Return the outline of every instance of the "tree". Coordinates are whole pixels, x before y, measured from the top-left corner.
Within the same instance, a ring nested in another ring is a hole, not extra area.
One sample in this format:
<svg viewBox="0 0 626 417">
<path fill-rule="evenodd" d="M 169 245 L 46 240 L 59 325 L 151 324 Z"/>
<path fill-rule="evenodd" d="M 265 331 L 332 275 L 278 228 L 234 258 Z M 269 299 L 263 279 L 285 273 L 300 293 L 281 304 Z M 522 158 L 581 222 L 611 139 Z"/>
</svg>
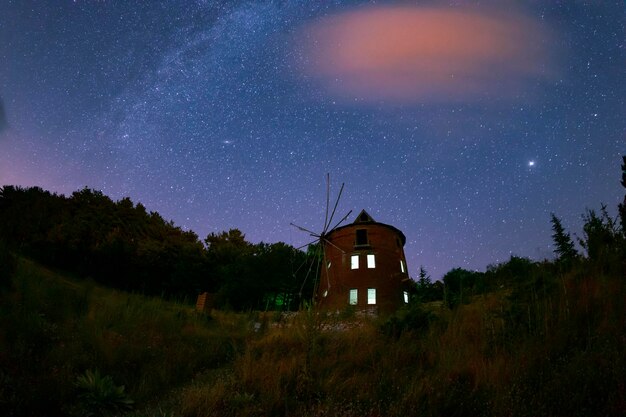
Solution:
<svg viewBox="0 0 626 417">
<path fill-rule="evenodd" d="M 555 247 L 554 252 L 557 256 L 558 260 L 567 263 L 569 263 L 578 257 L 578 255 L 573 242 L 569 233 L 566 232 L 559 218 L 553 213 L 551 213 L 551 219 L 553 235 L 552 236 Z"/>
<path fill-rule="evenodd" d="M 70 271 L 80 276 L 90 277 L 103 284 L 126 290 L 139 291 L 153 295 L 180 296 L 196 296 L 199 287 L 204 287 L 204 281 L 211 278 L 205 255 L 204 247 L 194 232 L 182 230 L 156 213 L 147 213 L 145 207 L 138 203 L 136 207 L 128 197 L 115 202 L 99 191 L 84 188 L 75 192 L 69 197 L 50 193 L 37 187 L 25 188 L 6 186 L 0 189 L 0 237 L 14 253 L 28 256 L 40 262 Z"/>
<path fill-rule="evenodd" d="M 469 296 L 473 295 L 473 290 L 477 280 L 481 278 L 483 274 L 475 271 L 471 271 L 460 268 L 454 268 L 445 274 L 443 278 L 445 289 L 445 296 L 447 304 L 451 307 L 454 307 L 465 302 L 469 302 Z"/>
<path fill-rule="evenodd" d="M 602 205 L 599 216 L 594 210 L 587 210 L 587 212 L 583 217 L 584 222 L 583 229 L 583 233 L 584 237 L 579 240 L 580 245 L 586 250 L 587 254 L 588 260 L 603 273 L 611 273 L 624 264 L 623 253 L 626 242 L 614 219 L 608 214 L 606 205 Z"/>
<path fill-rule="evenodd" d="M 418 285 L 422 286 L 427 287 L 431 284 L 431 280 L 429 275 L 428 275 L 426 270 L 422 264 L 420 267 Z"/>
<path fill-rule="evenodd" d="M 626 194 L 624 194 L 624 201 L 618 205 L 618 209 L 619 213 L 620 221 L 622 228 L 622 234 L 626 239 Z M 622 187 L 626 188 L 626 156 L 622 156 L 622 182 L 621 180 Z"/>
<path fill-rule="evenodd" d="M 0 292 L 10 287 L 13 273 L 16 268 L 16 259 L 14 255 L 10 252 L 8 247 L 0 236 Z"/>
<path fill-rule="evenodd" d="M 272 244 L 261 243 L 256 245 L 255 255 L 251 260 L 253 264 L 254 280 L 259 289 L 257 293 L 263 297 L 260 305 L 253 307 L 268 310 L 288 310 L 297 309 L 301 299 L 300 289 L 305 285 L 306 271 L 303 264 L 308 264 L 306 254 L 285 243 L 280 242 Z M 306 297 L 311 298 L 311 291 L 307 291 Z M 314 278 L 310 277 L 311 285 Z"/>
<path fill-rule="evenodd" d="M 428 274 L 424 266 L 420 266 L 420 272 L 419 270 L 418 280 L 415 284 L 415 298 L 421 302 L 427 302 L 442 299 L 443 295 L 442 289 L 441 285 L 437 285 L 433 284 L 431 278 Z"/>
<path fill-rule="evenodd" d="M 218 234 L 214 233 L 210 233 L 204 241 L 207 247 L 207 254 L 212 258 L 216 258 L 222 262 L 233 262 L 239 257 L 250 252 L 252 249 L 252 245 L 245 240 L 245 235 L 238 229 L 230 229 L 230 230 L 222 232 Z"/>
</svg>

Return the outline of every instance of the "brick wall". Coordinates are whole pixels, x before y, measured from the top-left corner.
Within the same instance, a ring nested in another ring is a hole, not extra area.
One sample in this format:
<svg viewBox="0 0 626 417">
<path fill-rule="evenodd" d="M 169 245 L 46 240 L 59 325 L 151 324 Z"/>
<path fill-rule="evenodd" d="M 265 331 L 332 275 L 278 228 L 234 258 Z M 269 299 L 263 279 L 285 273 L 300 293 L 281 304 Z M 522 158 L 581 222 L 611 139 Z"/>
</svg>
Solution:
<svg viewBox="0 0 626 417">
<path fill-rule="evenodd" d="M 403 292 L 407 285 L 406 260 L 403 249 L 405 237 L 399 230 L 391 226 L 374 222 L 354 223 L 334 230 L 326 237 L 331 244 L 325 244 L 326 266 L 331 265 L 322 269 L 315 300 L 320 309 L 341 310 L 349 306 L 350 290 L 357 289 L 357 303 L 354 307 L 359 310 L 375 309 L 380 313 L 391 313 L 404 304 Z M 368 305 L 368 290 L 371 288 L 376 290 L 376 305 Z M 359 265 L 358 269 L 351 269 L 351 257 L 358 254 Z M 375 268 L 368 268 L 367 255 L 374 255 Z M 366 232 L 359 232 L 361 238 L 366 234 L 366 243 L 357 241 L 357 230 L 365 230 Z M 404 263 L 404 273 L 401 269 L 401 259 Z"/>
</svg>

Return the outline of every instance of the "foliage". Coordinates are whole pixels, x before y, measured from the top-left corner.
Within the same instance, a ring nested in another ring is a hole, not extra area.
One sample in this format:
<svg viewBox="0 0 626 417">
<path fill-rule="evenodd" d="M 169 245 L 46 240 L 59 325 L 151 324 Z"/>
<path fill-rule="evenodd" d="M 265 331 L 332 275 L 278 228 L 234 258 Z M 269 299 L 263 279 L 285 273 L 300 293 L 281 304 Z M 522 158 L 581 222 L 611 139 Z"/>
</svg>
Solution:
<svg viewBox="0 0 626 417">
<path fill-rule="evenodd" d="M 3 415 L 44 415 L 93 410 L 76 399 L 75 375 L 86 369 L 99 369 L 127 388 L 128 396 L 136 400 L 134 415 L 232 416 L 286 415 L 392 416 L 419 415 L 603 416 L 624 414 L 621 376 L 626 372 L 623 340 L 626 286 L 622 276 L 588 274 L 583 268 L 565 272 L 548 263 L 535 263 L 515 257 L 479 277 L 509 284 L 503 289 L 478 293 L 478 283 L 472 287 L 475 294 L 451 310 L 438 303 L 420 303 L 417 299 L 385 321 L 354 314 L 348 319 L 306 310 L 271 324 L 259 314 L 245 315 L 213 311 L 211 321 L 178 304 L 104 289 L 86 281 L 77 281 L 51 272 L 23 260 L 18 263 L 13 288 L 0 299 L 0 362 L 2 390 L 0 409 Z"/>
<path fill-rule="evenodd" d="M 455 268 L 444 275 L 443 280 L 445 288 L 445 300 L 448 306 L 454 307 L 465 302 L 468 302 L 473 292 L 474 287 L 481 276 L 481 273 L 474 271 L 470 271 L 460 268 Z"/>
<path fill-rule="evenodd" d="M 587 251 L 587 258 L 591 266 L 596 267 L 601 273 L 623 270 L 626 251 L 626 236 L 614 219 L 612 219 L 608 213 L 606 206 L 602 205 L 599 216 L 594 210 L 588 209 L 583 218 L 584 222 L 583 229 L 583 238 L 579 238 L 579 243 Z"/>
<path fill-rule="evenodd" d="M 300 293 L 305 276 L 306 270 L 298 267 L 308 262 L 305 254 L 284 243 L 266 244 L 262 242 L 254 245 L 245 240 L 245 235 L 235 228 L 225 232 L 209 235 L 205 241 L 207 245 L 207 257 L 215 272 L 215 281 L 219 307 L 228 307 L 238 310 L 254 309 L 259 310 L 296 310 L 301 302 L 312 297 L 312 279 L 304 294 Z"/>
<path fill-rule="evenodd" d="M 411 293 L 412 299 L 422 302 L 426 302 L 438 300 L 442 300 L 444 295 L 444 288 L 442 283 L 438 281 L 433 283 L 425 268 L 421 265 L 420 268 L 418 278 Z"/>
<path fill-rule="evenodd" d="M 626 411 L 623 376 L 626 372 L 626 300 L 625 230 L 603 207 L 600 212 L 586 211 L 580 244 L 585 250 L 574 263 L 535 261 L 515 256 L 480 273 L 457 268 L 444 276 L 446 302 L 424 302 L 417 296 L 387 321 L 358 314 L 323 314 L 309 308 L 270 321 L 271 314 L 258 312 L 243 314 L 213 310 L 209 318 L 185 305 L 104 288 L 85 278 L 77 279 L 53 272 L 20 257 L 4 291 L 0 292 L 0 414 L 10 416 L 33 415 L 66 415 L 73 410 L 86 414 L 125 409 L 125 397 L 136 400 L 133 416 L 406 416 L 589 416 L 624 415 Z M 248 244 L 240 231 L 214 235 L 207 249 L 202 248 L 201 268 L 207 267 L 220 290 L 229 283 L 235 294 L 238 285 L 251 285 L 247 273 L 270 264 L 280 273 L 260 275 L 267 285 L 253 287 L 266 297 L 245 296 L 245 305 L 265 304 L 271 291 L 294 292 L 292 268 L 279 265 L 293 249 L 285 245 Z M 34 238 L 55 215 L 53 197 L 43 217 L 23 206 L 24 214 L 34 222 L 26 225 L 27 232 L 8 223 L 0 225 L 11 250 L 51 259 L 56 255 L 47 238 Z M 101 369 L 103 374 L 85 373 L 82 378 L 95 400 L 77 399 L 73 380 L 86 369 Z M 434 286 L 423 268 L 416 294 Z M 155 241 L 143 249 L 158 259 L 163 253 Z M 65 246 L 79 250 L 81 245 L 63 240 Z M 87 192 L 78 199 L 102 199 Z M 90 228 L 84 229 L 86 243 L 93 236 Z M 119 404 L 102 408 L 97 403 Z M 113 380 L 128 388 L 123 391 Z M 130 210 L 129 201 L 121 204 Z"/>
<path fill-rule="evenodd" d="M 14 255 L 10 251 L 7 244 L 0 238 L 0 292 L 10 287 L 11 283 L 11 277 L 15 269 L 16 264 L 16 260 Z"/>
<path fill-rule="evenodd" d="M 148 404 L 158 406 L 156 400 L 169 394 L 171 390 L 191 379 L 197 372 L 227 366 L 241 346 L 247 330 L 245 317 L 232 314 L 225 317 L 216 311 L 209 320 L 204 314 L 197 314 L 188 306 L 101 288 L 92 282 L 75 280 L 52 272 L 25 260 L 19 260 L 14 276 L 12 289 L 0 296 L 0 415 L 62 415 L 79 410 L 75 386 L 71 383 L 86 369 L 98 369 L 126 388 L 127 395 L 135 400 L 140 408 Z"/>
<path fill-rule="evenodd" d="M 131 409 L 134 403 L 125 392 L 125 387 L 115 385 L 111 376 L 102 376 L 97 369 L 94 371 L 88 370 L 83 374 L 76 378 L 75 385 L 78 391 L 79 405 L 79 414 L 86 417 L 97 416 L 112 416 Z"/>
<path fill-rule="evenodd" d="M 620 223 L 622 227 L 622 232 L 626 233 L 626 193 L 624 193 L 624 201 L 619 204 L 617 208 L 618 214 L 619 212 Z M 626 188 L 626 156 L 622 156 L 622 182 L 621 180 L 622 187 Z"/>
<path fill-rule="evenodd" d="M 551 219 L 553 235 L 552 236 L 555 247 L 554 251 L 557 256 L 559 261 L 568 264 L 574 261 L 579 256 L 569 233 L 567 233 L 562 225 L 561 220 L 553 213 L 551 213 Z"/>
<path fill-rule="evenodd" d="M 115 202 L 100 192 L 86 188 L 75 192 L 69 197 L 50 193 L 37 187 L 25 188 L 6 186 L 0 189 L 0 241 L 6 242 L 6 249 L 32 258 L 47 265 L 72 272 L 78 276 L 90 277 L 98 282 L 114 288 L 170 298 L 194 300 L 198 294 L 206 291 L 216 293 L 218 306 L 228 306 L 237 310 L 262 309 L 295 310 L 303 300 L 312 298 L 313 280 L 303 287 L 305 269 L 297 270 L 307 257 L 303 252 L 283 243 L 269 244 L 252 244 L 246 241 L 243 233 L 236 229 L 208 235 L 203 244 L 193 232 L 184 230 L 165 220 L 156 212 L 148 213 L 142 203 L 134 204 L 128 197 Z M 6 276 L 5 270 L 11 265 L 8 261 L 0 270 L 0 279 Z M 0 244 L 0 252 L 7 253 Z"/>
<path fill-rule="evenodd" d="M 381 324 L 380 328 L 383 333 L 388 336 L 398 337 L 405 332 L 413 332 L 417 334 L 422 334 L 428 331 L 431 324 L 435 319 L 435 315 L 421 304 L 418 300 L 414 299 L 408 304 L 404 306 L 388 318 Z"/>
</svg>

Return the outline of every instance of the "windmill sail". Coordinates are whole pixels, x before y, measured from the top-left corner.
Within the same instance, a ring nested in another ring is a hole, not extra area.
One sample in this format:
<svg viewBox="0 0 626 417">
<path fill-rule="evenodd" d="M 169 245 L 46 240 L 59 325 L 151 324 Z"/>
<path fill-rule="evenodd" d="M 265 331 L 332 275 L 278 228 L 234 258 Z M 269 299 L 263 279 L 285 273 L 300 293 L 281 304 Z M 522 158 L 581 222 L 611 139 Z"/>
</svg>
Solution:
<svg viewBox="0 0 626 417">
<path fill-rule="evenodd" d="M 338 194 L 334 202 L 332 212 L 330 209 L 330 173 L 326 174 L 326 203 L 323 227 L 321 232 L 317 233 L 305 227 L 296 224 L 292 222 L 290 225 L 303 232 L 307 233 L 316 239 L 298 248 L 309 247 L 313 245 L 317 245 L 313 261 L 306 274 L 301 287 L 300 294 L 302 296 L 302 291 L 313 267 L 313 263 L 317 264 L 315 274 L 316 282 L 314 286 L 314 293 L 317 293 L 318 287 L 321 283 L 320 280 L 323 275 L 326 279 L 326 288 L 324 294 L 327 294 L 331 287 L 331 278 L 329 275 L 329 267 L 326 255 L 328 246 L 332 247 L 344 254 L 342 249 L 328 240 L 326 235 L 342 224 L 352 212 L 351 210 L 340 220 L 331 227 L 334 218 L 346 183 L 342 183 Z M 321 251 L 321 263 L 325 273 L 321 274 L 319 268 L 319 260 L 320 256 L 319 251 Z"/>
</svg>

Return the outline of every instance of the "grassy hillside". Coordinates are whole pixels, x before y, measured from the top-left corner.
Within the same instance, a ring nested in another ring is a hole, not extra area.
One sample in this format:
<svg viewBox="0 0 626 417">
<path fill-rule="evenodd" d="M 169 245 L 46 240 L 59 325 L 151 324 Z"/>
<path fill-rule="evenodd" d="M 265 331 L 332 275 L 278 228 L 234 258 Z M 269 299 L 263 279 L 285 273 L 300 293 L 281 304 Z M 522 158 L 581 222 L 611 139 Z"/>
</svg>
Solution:
<svg viewBox="0 0 626 417">
<path fill-rule="evenodd" d="M 626 316 L 624 280 L 576 270 L 563 274 L 518 277 L 519 285 L 503 286 L 449 310 L 443 303 L 414 304 L 392 317 L 381 319 L 361 317 L 350 311 L 327 318 L 305 310 L 294 316 L 213 312 L 210 317 L 194 313 L 193 307 L 102 288 L 94 284 L 55 273 L 27 260 L 19 259 L 10 284 L 0 294 L 0 414 L 7 416 L 17 415 L 252 416 L 409 416 L 590 416 L 623 415 L 626 410 L 626 397 L 623 377 L 626 373 Z"/>
<path fill-rule="evenodd" d="M 195 314 L 192 307 L 102 288 L 88 281 L 67 278 L 21 258 L 17 264 L 12 286 L 1 295 L 0 314 L 0 415 L 64 415 L 72 412 L 81 415 L 98 410 L 80 409 L 79 391 L 74 385 L 78 377 L 88 370 L 98 370 L 104 376 L 110 376 L 116 385 L 127 387 L 125 392 L 139 408 L 167 401 L 175 389 L 187 383 L 200 372 L 230 366 L 235 356 L 235 351 L 243 345 L 246 321 L 240 316 L 230 315 L 223 318 L 216 314 L 213 319 Z"/>
</svg>

